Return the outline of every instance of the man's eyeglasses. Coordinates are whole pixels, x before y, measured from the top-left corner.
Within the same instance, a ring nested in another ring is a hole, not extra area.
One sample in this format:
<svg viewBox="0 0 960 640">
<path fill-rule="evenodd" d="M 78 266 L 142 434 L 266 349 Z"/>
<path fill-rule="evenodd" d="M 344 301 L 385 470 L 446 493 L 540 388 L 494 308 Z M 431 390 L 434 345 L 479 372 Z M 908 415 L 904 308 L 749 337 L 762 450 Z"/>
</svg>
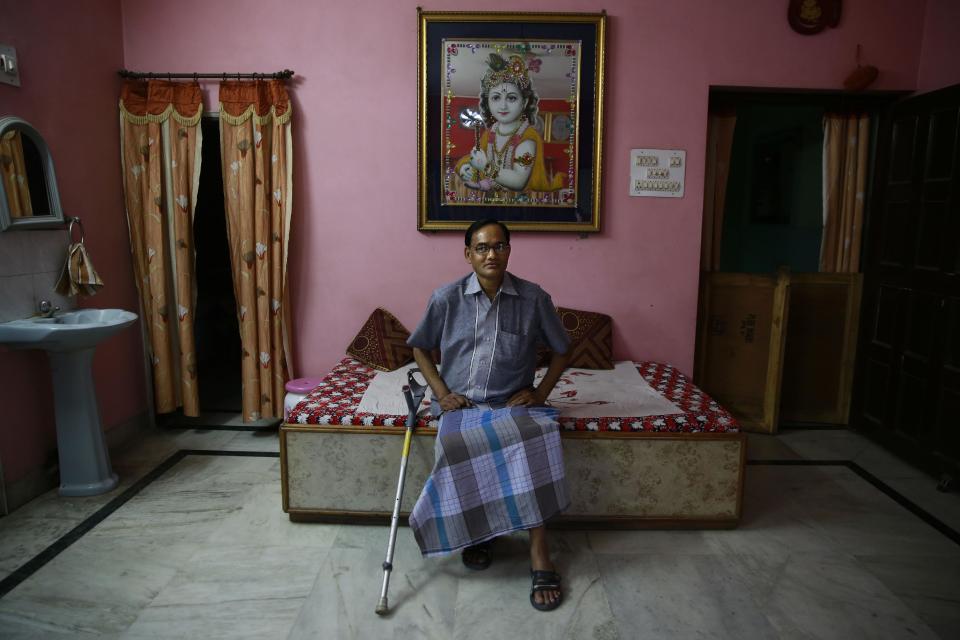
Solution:
<svg viewBox="0 0 960 640">
<path fill-rule="evenodd" d="M 482 243 L 472 247 L 472 251 L 479 256 L 484 256 L 488 254 L 491 249 L 497 254 L 501 254 L 510 250 L 510 245 L 505 242 L 498 242 L 498 243 L 490 245 Z"/>
</svg>

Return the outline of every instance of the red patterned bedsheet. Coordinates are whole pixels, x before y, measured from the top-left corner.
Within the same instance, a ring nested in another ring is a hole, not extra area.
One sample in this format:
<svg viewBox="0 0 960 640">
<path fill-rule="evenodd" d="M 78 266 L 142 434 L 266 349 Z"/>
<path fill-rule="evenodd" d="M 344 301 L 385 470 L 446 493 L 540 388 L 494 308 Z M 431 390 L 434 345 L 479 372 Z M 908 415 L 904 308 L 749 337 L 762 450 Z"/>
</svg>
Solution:
<svg viewBox="0 0 960 640">
<path fill-rule="evenodd" d="M 637 370 L 651 386 L 684 412 L 679 414 L 630 418 L 619 417 L 569 418 L 560 417 L 559 421 L 565 430 L 590 431 L 675 432 L 734 432 L 740 429 L 734 418 L 715 401 L 670 365 L 653 362 L 636 362 Z M 289 413 L 289 423 L 294 424 L 377 426 L 404 426 L 405 416 L 392 416 L 360 412 L 356 410 L 369 383 L 377 371 L 347 356 Z M 418 426 L 436 426 L 430 415 L 419 419 Z"/>
</svg>

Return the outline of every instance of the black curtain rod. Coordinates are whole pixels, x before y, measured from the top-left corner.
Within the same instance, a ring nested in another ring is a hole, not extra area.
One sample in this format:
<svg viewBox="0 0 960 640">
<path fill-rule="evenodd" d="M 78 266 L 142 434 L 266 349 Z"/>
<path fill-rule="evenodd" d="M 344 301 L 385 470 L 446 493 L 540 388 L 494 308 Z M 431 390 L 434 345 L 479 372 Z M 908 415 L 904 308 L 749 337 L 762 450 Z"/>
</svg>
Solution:
<svg viewBox="0 0 960 640">
<path fill-rule="evenodd" d="M 289 79 L 294 75 L 294 71 L 287 69 L 278 72 L 270 73 L 175 73 L 140 72 L 131 71 L 126 69 L 122 69 L 117 72 L 122 78 L 135 79 L 219 79 L 223 80 L 236 79 L 265 79 L 269 78 L 278 79 Z"/>
</svg>

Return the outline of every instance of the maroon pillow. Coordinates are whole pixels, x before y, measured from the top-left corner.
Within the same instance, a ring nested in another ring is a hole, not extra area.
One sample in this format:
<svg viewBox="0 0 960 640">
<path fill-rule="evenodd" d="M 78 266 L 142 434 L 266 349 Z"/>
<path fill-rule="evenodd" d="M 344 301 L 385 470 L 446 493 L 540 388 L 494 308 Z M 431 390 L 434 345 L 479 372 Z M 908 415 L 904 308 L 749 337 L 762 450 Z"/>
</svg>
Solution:
<svg viewBox="0 0 960 640">
<path fill-rule="evenodd" d="M 590 369 L 614 369 L 612 357 L 612 318 L 604 314 L 561 307 L 557 307 L 557 312 L 571 342 L 567 367 Z M 545 350 L 541 355 L 539 362 L 544 366 L 549 365 L 551 351 Z"/>
<path fill-rule="evenodd" d="M 391 313 L 381 308 L 377 308 L 366 321 L 345 352 L 362 363 L 382 371 L 391 371 L 413 361 L 412 349 L 405 343 L 411 334 Z"/>
</svg>

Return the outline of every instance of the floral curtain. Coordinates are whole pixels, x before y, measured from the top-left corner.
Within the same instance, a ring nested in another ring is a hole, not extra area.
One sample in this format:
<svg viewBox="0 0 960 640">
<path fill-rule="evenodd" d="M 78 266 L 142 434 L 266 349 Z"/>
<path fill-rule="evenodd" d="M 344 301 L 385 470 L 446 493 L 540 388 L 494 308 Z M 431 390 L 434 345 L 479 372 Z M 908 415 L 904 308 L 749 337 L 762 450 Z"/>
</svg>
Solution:
<svg viewBox="0 0 960 640">
<path fill-rule="evenodd" d="M 152 365 L 155 407 L 158 413 L 169 413 L 182 405 L 185 416 L 198 416 L 199 410 L 193 319 L 196 295 L 195 276 L 195 257 L 192 230 L 200 168 L 201 129 L 199 125 L 202 112 L 201 94 L 199 84 L 152 80 L 124 82 L 119 105 L 124 194 L 135 276 L 141 299 L 141 313 L 147 334 Z"/>
<path fill-rule="evenodd" d="M 242 347 L 243 415 L 245 421 L 282 416 L 284 386 L 290 375 L 290 353 L 288 300 L 286 294 L 286 273 L 292 193 L 291 105 L 283 81 L 224 81 L 220 87 L 220 132 L 227 231 Z"/>
<path fill-rule="evenodd" d="M 701 253 L 701 271 L 720 271 L 721 244 L 726 194 L 734 132 L 737 118 L 735 112 L 719 112 L 708 114 L 708 134 Z"/>
<path fill-rule="evenodd" d="M 823 210 L 824 224 L 820 260 L 820 271 L 854 273 L 859 271 L 869 144 L 870 116 L 862 114 L 828 114 L 824 117 L 823 178 Z"/>
<path fill-rule="evenodd" d="M 20 131 L 12 130 L 0 137 L 0 177 L 4 183 L 10 215 L 14 218 L 33 215 L 21 136 Z"/>
</svg>

